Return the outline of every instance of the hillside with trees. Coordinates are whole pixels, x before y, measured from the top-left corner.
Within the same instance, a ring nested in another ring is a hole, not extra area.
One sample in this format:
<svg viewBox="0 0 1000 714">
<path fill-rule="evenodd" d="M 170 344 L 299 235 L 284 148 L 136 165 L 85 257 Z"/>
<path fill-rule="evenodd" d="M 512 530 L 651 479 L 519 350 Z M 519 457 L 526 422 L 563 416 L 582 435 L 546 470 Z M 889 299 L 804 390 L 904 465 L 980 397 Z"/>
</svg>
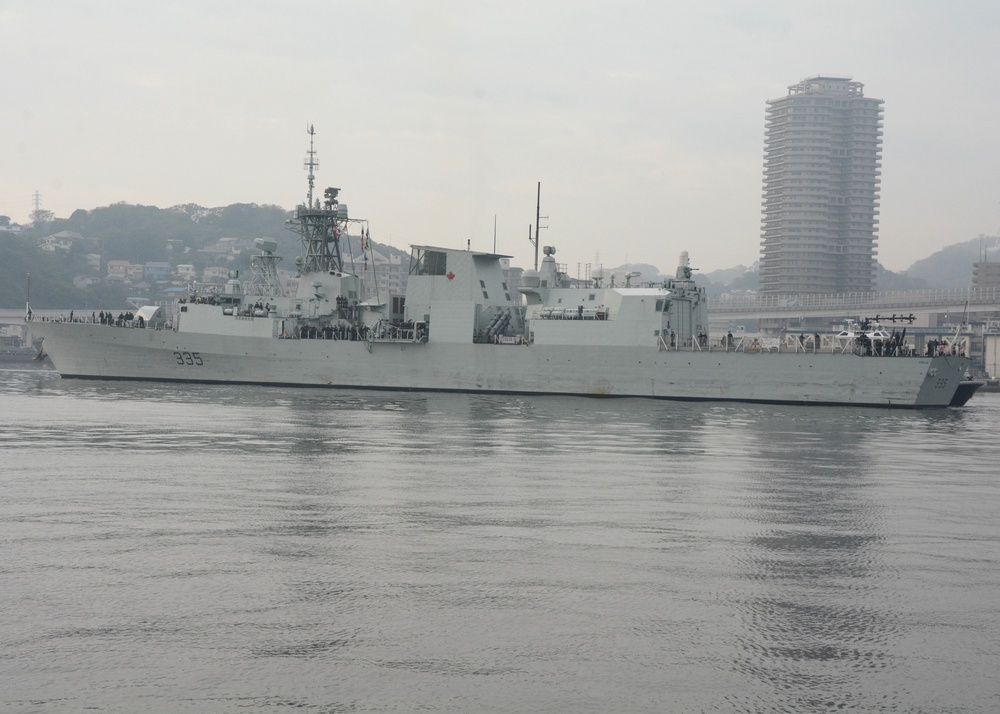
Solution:
<svg viewBox="0 0 1000 714">
<path fill-rule="evenodd" d="M 0 309 L 22 308 L 28 296 L 28 276 L 29 272 L 32 307 L 43 308 L 120 309 L 128 296 L 125 287 L 106 281 L 108 261 L 118 260 L 140 265 L 151 262 L 193 265 L 199 275 L 213 259 L 210 253 L 198 252 L 224 238 L 235 238 L 250 244 L 256 238 L 272 238 L 279 243 L 278 253 L 290 259 L 299 254 L 299 237 L 284 227 L 292 213 L 276 205 L 238 204 L 217 208 L 206 208 L 192 204 L 166 208 L 120 203 L 90 210 L 78 209 L 68 218 L 54 218 L 50 212 L 35 212 L 35 223 L 18 233 L 10 232 L 10 217 L 0 215 Z M 878 291 L 968 287 L 972 273 L 972 264 L 1000 247 L 1000 238 L 981 236 L 966 242 L 952 245 L 914 263 L 909 270 L 897 274 L 878 265 L 877 284 Z M 757 265 L 696 274 L 696 280 L 706 287 L 711 298 L 733 291 L 752 293 L 759 289 Z M 614 273 L 616 284 L 624 284 L 626 272 L 640 273 L 639 282 L 658 280 L 674 274 L 673 268 L 661 273 L 660 269 L 647 263 L 603 269 L 606 282 Z M 81 237 L 66 250 L 50 252 L 39 247 L 42 240 L 66 230 Z M 86 287 L 74 288 L 74 278 L 90 275 L 96 283 Z M 248 256 L 242 255 L 230 267 L 241 270 L 248 268 Z M 374 242 L 376 249 L 386 254 L 403 252 Z M 99 266 L 93 266 L 95 254 L 99 256 Z"/>
<path fill-rule="evenodd" d="M 28 297 L 28 272 L 32 306 L 38 308 L 58 308 L 67 306 L 94 309 L 123 307 L 127 296 L 122 286 L 102 282 L 83 288 L 74 288 L 74 278 L 83 274 L 104 279 L 108 260 L 124 260 L 139 264 L 151 262 L 190 263 L 201 271 L 211 258 L 197 251 L 225 237 L 234 237 L 249 241 L 262 237 L 274 238 L 286 255 L 297 255 L 298 236 L 285 229 L 285 221 L 291 214 L 278 206 L 243 204 L 211 209 L 190 205 L 161 209 L 156 207 L 119 203 L 89 211 L 78 208 L 69 218 L 40 221 L 16 234 L 0 230 L 0 307 L 8 309 L 23 307 Z M 42 249 L 38 244 L 45 237 L 67 231 L 81 236 L 68 250 L 51 252 Z M 99 267 L 88 266 L 87 255 L 100 255 Z"/>
<path fill-rule="evenodd" d="M 38 249 L 35 238 L 28 236 L 16 236 L 0 233 L 0 309 L 24 309 L 30 295 L 32 305 L 41 308 L 56 308 L 68 306 L 76 306 L 97 309 L 123 306 L 127 297 L 121 285 L 96 284 L 81 290 L 74 288 L 74 277 L 78 272 L 79 263 L 84 263 L 77 249 L 67 254 L 51 253 Z"/>
</svg>

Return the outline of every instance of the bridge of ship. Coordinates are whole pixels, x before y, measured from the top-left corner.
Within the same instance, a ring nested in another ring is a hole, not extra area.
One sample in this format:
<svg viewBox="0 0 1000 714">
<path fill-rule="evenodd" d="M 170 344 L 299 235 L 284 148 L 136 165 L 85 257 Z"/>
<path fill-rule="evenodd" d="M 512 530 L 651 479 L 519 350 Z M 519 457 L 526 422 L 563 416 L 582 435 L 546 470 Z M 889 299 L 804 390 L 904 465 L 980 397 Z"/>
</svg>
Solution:
<svg viewBox="0 0 1000 714">
<path fill-rule="evenodd" d="M 901 291 L 871 293 L 856 293 L 817 295 L 764 295 L 753 298 L 710 299 L 709 314 L 713 320 L 734 319 L 782 319 L 813 317 L 863 317 L 886 316 L 915 313 L 975 313 L 1000 311 L 1000 289 L 996 288 Z"/>
</svg>

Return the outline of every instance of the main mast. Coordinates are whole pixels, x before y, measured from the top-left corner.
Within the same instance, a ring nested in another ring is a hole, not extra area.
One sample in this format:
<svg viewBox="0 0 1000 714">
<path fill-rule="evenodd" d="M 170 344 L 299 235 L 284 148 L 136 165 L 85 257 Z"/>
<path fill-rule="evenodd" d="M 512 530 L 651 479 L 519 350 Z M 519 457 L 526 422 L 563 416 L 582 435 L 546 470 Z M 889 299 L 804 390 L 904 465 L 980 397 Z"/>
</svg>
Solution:
<svg viewBox="0 0 1000 714">
<path fill-rule="evenodd" d="M 540 226 L 540 220 L 542 217 L 540 214 L 540 182 L 538 182 L 536 208 L 536 217 L 534 235 L 532 239 L 531 227 L 529 223 L 529 241 L 534 247 L 534 269 L 538 271 L 538 251 L 540 239 L 540 230 L 547 227 Z"/>
<path fill-rule="evenodd" d="M 289 220 L 286 225 L 289 230 L 300 234 L 303 248 L 301 257 L 297 261 L 300 274 L 320 272 L 344 272 L 340 242 L 340 237 L 347 234 L 348 213 L 346 205 L 339 204 L 338 197 L 340 188 L 325 188 L 323 202 L 313 197 L 315 177 L 314 172 L 319 166 L 314 147 L 314 126 L 310 125 L 307 131 L 310 136 L 309 149 L 303 167 L 309 171 L 307 201 L 297 207 L 295 217 Z"/>
</svg>

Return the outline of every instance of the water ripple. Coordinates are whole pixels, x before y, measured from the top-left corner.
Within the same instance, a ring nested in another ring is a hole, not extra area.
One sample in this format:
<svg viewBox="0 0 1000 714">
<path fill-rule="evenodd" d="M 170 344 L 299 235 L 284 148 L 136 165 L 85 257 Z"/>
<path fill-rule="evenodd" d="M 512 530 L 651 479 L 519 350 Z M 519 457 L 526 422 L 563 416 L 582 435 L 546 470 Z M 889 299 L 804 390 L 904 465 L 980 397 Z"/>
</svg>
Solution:
<svg viewBox="0 0 1000 714">
<path fill-rule="evenodd" d="M 376 711 L 992 711 L 1000 701 L 994 673 L 1000 665 L 1000 534 L 997 530 L 1000 395 L 977 395 L 964 411 L 904 412 L 593 399 L 391 393 L 65 381 L 46 371 L 0 371 L 0 535 L 4 589 L 0 604 L 0 707 L 13 710 Z"/>
</svg>

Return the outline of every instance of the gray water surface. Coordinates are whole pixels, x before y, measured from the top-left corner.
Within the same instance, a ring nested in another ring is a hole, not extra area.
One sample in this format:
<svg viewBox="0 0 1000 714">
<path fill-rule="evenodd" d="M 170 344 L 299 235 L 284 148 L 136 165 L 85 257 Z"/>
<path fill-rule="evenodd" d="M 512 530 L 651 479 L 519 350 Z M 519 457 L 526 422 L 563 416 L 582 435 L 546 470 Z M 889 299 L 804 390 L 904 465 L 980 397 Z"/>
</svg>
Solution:
<svg viewBox="0 0 1000 714">
<path fill-rule="evenodd" d="M 52 371 L 0 369 L 0 579 L 0 707 L 13 711 L 101 711 L 810 712 L 814 711 L 985 712 L 1000 710 L 1000 443 L 1000 394 L 979 394 L 964 410 L 902 411 L 658 402 L 644 400 L 415 394 L 60 380 Z"/>
</svg>

